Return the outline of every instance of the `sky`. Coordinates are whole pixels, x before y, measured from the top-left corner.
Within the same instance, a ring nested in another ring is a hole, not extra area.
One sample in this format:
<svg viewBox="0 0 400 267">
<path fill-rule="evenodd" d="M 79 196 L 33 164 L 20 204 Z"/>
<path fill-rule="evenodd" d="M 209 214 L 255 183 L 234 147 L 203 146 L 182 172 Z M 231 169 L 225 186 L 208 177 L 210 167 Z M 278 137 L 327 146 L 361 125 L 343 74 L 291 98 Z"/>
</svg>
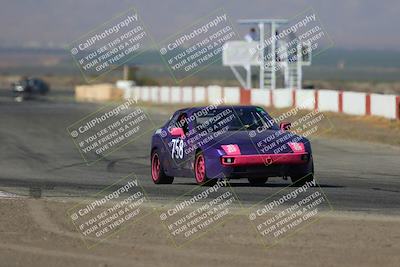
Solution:
<svg viewBox="0 0 400 267">
<path fill-rule="evenodd" d="M 53 45 L 59 47 L 66 46 L 81 36 L 90 31 L 131 7 L 135 7 L 153 38 L 158 42 L 175 34 L 201 17 L 206 16 L 215 10 L 222 7 L 233 21 L 240 19 L 269 18 L 291 18 L 309 8 L 313 8 L 323 25 L 326 31 L 334 41 L 335 47 L 350 49 L 400 50 L 400 15 L 400 0 L 385 0 L 381 1 L 371 0 L 273 0 L 179 0 L 0 0 L 0 46 L 46 46 Z M 237 29 L 243 34 L 247 31 L 246 27 L 237 25 Z"/>
</svg>

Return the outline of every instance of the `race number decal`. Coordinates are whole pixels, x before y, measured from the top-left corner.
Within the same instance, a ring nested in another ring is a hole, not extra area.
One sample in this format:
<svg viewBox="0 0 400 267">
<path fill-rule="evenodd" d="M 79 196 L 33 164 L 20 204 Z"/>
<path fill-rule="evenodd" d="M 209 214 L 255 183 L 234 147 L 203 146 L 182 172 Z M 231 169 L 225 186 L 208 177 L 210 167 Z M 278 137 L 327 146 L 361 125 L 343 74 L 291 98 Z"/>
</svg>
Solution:
<svg viewBox="0 0 400 267">
<path fill-rule="evenodd" d="M 184 143 L 182 139 L 178 138 L 176 139 L 172 139 L 172 152 L 171 154 L 172 158 L 181 159 L 183 159 L 184 151 Z"/>
</svg>

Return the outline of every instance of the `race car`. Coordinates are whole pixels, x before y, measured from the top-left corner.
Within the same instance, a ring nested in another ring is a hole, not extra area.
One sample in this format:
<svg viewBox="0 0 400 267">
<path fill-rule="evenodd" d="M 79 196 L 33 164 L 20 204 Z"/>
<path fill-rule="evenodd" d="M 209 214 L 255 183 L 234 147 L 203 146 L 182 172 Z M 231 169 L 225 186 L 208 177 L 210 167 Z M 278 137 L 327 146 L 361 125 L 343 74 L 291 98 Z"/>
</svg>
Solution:
<svg viewBox="0 0 400 267">
<path fill-rule="evenodd" d="M 314 168 L 311 145 L 308 139 L 290 131 L 291 123 L 282 122 L 278 127 L 277 123 L 263 108 L 256 106 L 214 106 L 184 108 L 176 111 L 166 123 L 153 134 L 151 145 L 151 176 L 154 184 L 171 184 L 175 177 L 188 177 L 195 178 L 196 183 L 200 185 L 211 183 L 223 179 L 232 179 L 247 178 L 251 185 L 264 185 L 270 177 L 282 177 L 286 180 L 289 176 L 294 185 L 302 185 L 314 179 Z"/>
<path fill-rule="evenodd" d="M 41 96 L 45 95 L 49 92 L 50 88 L 48 84 L 42 80 L 37 78 L 31 78 L 23 77 L 23 78 L 16 82 L 12 83 L 11 87 L 15 101 L 21 101 L 27 99 L 31 99 L 37 96 Z"/>
</svg>

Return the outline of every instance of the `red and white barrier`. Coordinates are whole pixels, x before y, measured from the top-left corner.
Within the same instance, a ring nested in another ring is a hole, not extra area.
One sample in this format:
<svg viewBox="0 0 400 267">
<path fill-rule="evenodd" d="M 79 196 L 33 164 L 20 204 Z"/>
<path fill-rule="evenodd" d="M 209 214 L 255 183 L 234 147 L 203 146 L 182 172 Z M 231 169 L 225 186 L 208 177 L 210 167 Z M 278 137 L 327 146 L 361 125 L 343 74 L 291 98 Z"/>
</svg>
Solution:
<svg viewBox="0 0 400 267">
<path fill-rule="evenodd" d="M 182 103 L 192 103 L 194 102 L 193 97 L 193 88 L 191 87 L 182 87 Z"/>
<path fill-rule="evenodd" d="M 249 102 L 253 105 L 268 106 L 272 106 L 271 97 L 271 90 L 263 90 L 251 89 L 250 91 L 251 97 L 251 101 Z"/>
<path fill-rule="evenodd" d="M 120 83 L 120 88 L 124 91 L 123 98 L 136 98 L 140 101 L 146 102 L 170 104 L 181 103 L 187 104 L 198 103 L 221 103 L 222 98 L 224 104 L 233 105 L 256 105 L 279 108 L 298 107 L 305 109 L 344 113 L 352 115 L 371 115 L 383 117 L 391 119 L 400 119 L 400 96 L 394 95 L 371 94 L 360 92 L 353 92 L 330 90 L 305 90 L 279 89 L 273 90 L 245 89 L 237 87 L 229 87 L 213 86 L 203 87 L 199 86 L 195 87 L 188 86 L 182 87 L 176 86 L 170 87 L 164 86 L 160 87 L 156 86 L 130 86 L 126 83 Z"/>
<path fill-rule="evenodd" d="M 399 105 L 400 103 L 397 103 L 400 97 L 398 96 L 391 95 L 371 94 L 370 97 L 370 114 L 373 115 L 384 117 L 392 119 L 400 119 L 398 116 L 400 115 L 398 109 L 400 108 Z"/>
<path fill-rule="evenodd" d="M 222 87 L 218 86 L 208 86 L 207 89 L 207 102 L 210 103 L 215 103 L 224 98 Z"/>
<path fill-rule="evenodd" d="M 339 112 L 339 91 L 331 90 L 318 90 L 318 99 L 317 97 L 318 108 L 320 111 Z"/>
<path fill-rule="evenodd" d="M 317 91 L 315 90 L 293 90 L 293 100 L 294 106 L 303 108 L 304 109 L 309 109 L 311 110 L 316 108 L 316 100 L 315 95 Z"/>
<path fill-rule="evenodd" d="M 160 87 L 159 90 L 160 101 L 158 102 L 165 104 L 170 103 L 170 88 L 166 86 L 162 86 L 164 87 Z"/>
<path fill-rule="evenodd" d="M 354 92 L 343 92 L 343 113 L 345 113 L 353 115 L 366 115 L 366 93 Z"/>
<path fill-rule="evenodd" d="M 175 87 L 170 87 L 170 103 L 179 103 L 183 102 L 181 100 L 181 96 L 182 90 L 181 92 L 181 87 L 173 86 Z"/>
<path fill-rule="evenodd" d="M 236 104 L 241 103 L 241 101 L 240 96 L 241 96 L 239 87 L 224 87 L 223 90 L 224 100 L 226 104 Z"/>
<path fill-rule="evenodd" d="M 140 93 L 141 99 L 142 101 L 146 102 L 150 102 L 150 92 L 149 87 L 141 87 Z"/>
<path fill-rule="evenodd" d="M 278 89 L 272 91 L 273 106 L 277 108 L 284 108 L 293 106 L 293 98 L 292 89 Z"/>
<path fill-rule="evenodd" d="M 206 91 L 207 89 L 204 87 L 200 87 L 198 86 L 193 88 L 194 94 L 194 102 L 197 103 L 206 103 L 207 96 Z"/>
<path fill-rule="evenodd" d="M 157 103 L 159 103 L 160 102 L 158 93 L 159 91 L 159 87 L 153 87 L 155 86 L 151 87 L 150 88 L 150 102 Z"/>
</svg>

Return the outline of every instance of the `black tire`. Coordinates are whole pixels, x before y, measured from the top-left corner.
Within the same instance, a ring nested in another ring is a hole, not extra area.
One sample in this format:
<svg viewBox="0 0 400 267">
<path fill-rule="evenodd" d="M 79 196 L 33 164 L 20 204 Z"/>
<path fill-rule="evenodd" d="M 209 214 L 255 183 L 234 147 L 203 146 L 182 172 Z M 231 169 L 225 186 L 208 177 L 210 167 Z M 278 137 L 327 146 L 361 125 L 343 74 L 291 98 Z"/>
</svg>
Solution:
<svg viewBox="0 0 400 267">
<path fill-rule="evenodd" d="M 154 150 L 151 155 L 151 177 L 154 183 L 157 184 L 172 184 L 174 179 L 174 177 L 173 176 L 169 176 L 165 174 L 162 164 L 160 160 L 159 154 L 157 150 Z M 153 164 L 157 164 L 157 160 L 158 162 L 158 168 Z"/>
<path fill-rule="evenodd" d="M 295 170 L 295 172 L 290 175 L 293 185 L 298 186 L 302 186 L 308 182 L 312 182 L 314 179 L 314 168 L 313 159 L 312 156 L 306 166 Z"/>
<path fill-rule="evenodd" d="M 265 177 L 261 178 L 248 178 L 248 180 L 251 186 L 261 186 L 265 184 L 268 180 L 268 177 Z"/>
</svg>

